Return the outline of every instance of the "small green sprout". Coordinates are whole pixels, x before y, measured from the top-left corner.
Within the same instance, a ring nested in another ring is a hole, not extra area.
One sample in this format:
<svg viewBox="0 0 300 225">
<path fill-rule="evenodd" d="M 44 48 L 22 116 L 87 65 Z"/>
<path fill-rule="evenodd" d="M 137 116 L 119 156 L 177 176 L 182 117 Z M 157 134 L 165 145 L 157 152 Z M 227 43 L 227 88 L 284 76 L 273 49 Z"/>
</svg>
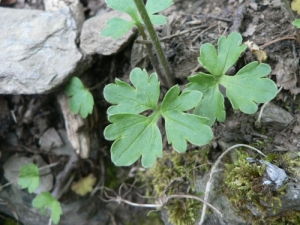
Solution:
<svg viewBox="0 0 300 225">
<path fill-rule="evenodd" d="M 50 209 L 51 211 L 51 217 L 52 221 L 56 224 L 59 222 L 62 211 L 60 204 L 49 192 L 42 192 L 42 193 L 38 195 L 33 199 L 32 204 L 35 208 L 37 208 L 41 209 L 43 213 L 45 213 L 45 209 Z M 19 180 L 18 178 L 18 183 L 24 190 L 24 188 L 28 188 L 28 193 L 32 193 L 39 187 L 40 183 L 40 178 L 39 169 L 35 164 L 31 163 L 28 165 L 22 166 L 20 169 Z"/>
<path fill-rule="evenodd" d="M 141 19 L 136 6 L 134 0 L 106 0 L 106 2 L 109 7 L 121 12 L 128 14 L 134 21 L 129 21 L 119 18 L 113 18 L 107 22 L 107 26 L 101 33 L 102 36 L 111 36 L 115 39 L 119 38 L 129 31 L 130 29 L 136 25 L 144 24 Z M 166 17 L 161 15 L 153 15 L 156 13 L 164 10 L 173 4 L 173 0 L 167 0 L 163 1 L 159 0 L 148 0 L 146 4 L 146 9 L 151 21 L 153 25 L 162 25 L 167 22 Z"/>
<path fill-rule="evenodd" d="M 39 195 L 38 195 L 33 199 L 32 204 L 35 208 L 41 209 L 42 213 L 46 213 L 46 209 L 49 209 L 51 212 L 51 217 L 52 221 L 56 224 L 58 224 L 60 217 L 62 214 L 62 210 L 60 204 L 57 200 L 57 199 L 52 196 L 49 192 L 43 192 Z"/>
<path fill-rule="evenodd" d="M 94 100 L 92 95 L 90 91 L 86 88 L 84 86 L 80 79 L 76 77 L 73 77 L 68 85 L 67 84 L 66 90 L 66 94 L 70 97 L 69 104 L 71 111 L 76 115 L 79 111 L 83 118 L 85 118 L 90 114 L 93 112 Z"/>
<path fill-rule="evenodd" d="M 172 87 L 166 94 L 161 104 L 158 104 L 160 93 L 160 85 L 156 73 L 151 74 L 149 78 L 146 71 L 135 67 L 130 74 L 130 80 L 135 88 L 117 78 L 116 83 L 107 85 L 104 90 L 104 96 L 106 100 L 114 105 L 107 110 L 108 114 L 108 119 L 112 124 L 105 128 L 104 135 L 107 140 L 115 140 L 111 148 L 111 157 L 113 162 L 118 166 L 128 166 L 132 164 L 142 157 L 142 165 L 145 167 L 151 167 L 155 162 L 157 157 L 162 157 L 162 137 L 159 129 L 157 125 L 158 120 L 163 117 L 165 121 L 165 128 L 168 141 L 176 151 L 181 153 L 186 151 L 187 147 L 186 141 L 196 145 L 201 146 L 209 143 L 213 137 L 211 128 L 205 124 L 208 119 L 195 115 L 183 112 L 193 108 L 198 104 L 203 94 L 198 91 L 185 91 L 180 94 L 180 89 L 177 85 Z M 139 114 L 149 110 L 152 112 L 148 117 Z"/>
<path fill-rule="evenodd" d="M 202 100 L 196 107 L 194 113 L 201 116 L 209 118 L 208 125 L 213 125 L 216 119 L 221 122 L 225 121 L 226 115 L 224 105 L 224 97 L 220 90 L 220 86 L 225 87 L 227 96 L 235 110 L 240 110 L 245 113 L 252 114 L 256 112 L 258 108 L 257 103 L 264 103 L 273 99 L 277 93 L 277 86 L 272 80 L 265 77 L 272 71 L 269 65 L 263 63 L 253 62 L 248 64 L 238 71 L 235 76 L 226 75 L 226 72 L 236 63 L 242 52 L 246 50 L 246 45 L 241 44 L 242 42 L 242 37 L 239 33 L 233 32 L 227 38 L 224 36 L 220 37 L 218 41 L 218 53 L 212 44 L 208 43 L 202 45 L 200 49 L 200 56 L 198 59 L 200 63 L 209 73 L 200 72 L 199 74 L 192 76 L 188 78 L 190 82 L 187 86 L 187 90 L 197 90 L 202 92 L 204 96 Z"/>
<path fill-rule="evenodd" d="M 293 21 L 292 24 L 299 29 L 300 29 L 300 19 L 297 19 Z"/>
<path fill-rule="evenodd" d="M 28 188 L 28 192 L 31 193 L 32 193 L 38 188 L 40 183 L 39 170 L 38 168 L 35 164 L 31 163 L 28 165 L 26 165 L 20 168 L 20 172 L 18 182 L 22 189 Z"/>
</svg>

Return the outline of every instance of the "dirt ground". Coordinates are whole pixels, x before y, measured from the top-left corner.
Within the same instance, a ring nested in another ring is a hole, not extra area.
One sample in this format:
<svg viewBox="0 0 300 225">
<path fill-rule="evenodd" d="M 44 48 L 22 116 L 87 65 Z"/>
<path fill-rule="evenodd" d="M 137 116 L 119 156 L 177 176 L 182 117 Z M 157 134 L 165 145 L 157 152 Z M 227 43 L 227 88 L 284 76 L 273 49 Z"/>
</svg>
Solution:
<svg viewBox="0 0 300 225">
<path fill-rule="evenodd" d="M 201 44 L 209 42 L 216 45 L 219 37 L 238 30 L 243 36 L 243 42 L 251 41 L 260 47 L 266 52 L 267 58 L 264 62 L 270 65 L 272 69 L 271 77 L 279 87 L 283 87 L 277 96 L 272 102 L 288 112 L 293 116 L 292 122 L 284 128 L 275 125 L 257 128 L 255 125 L 256 115 L 246 115 L 235 111 L 228 105 L 227 110 L 227 120 L 223 123 L 216 123 L 213 127 L 215 138 L 211 144 L 210 161 L 214 161 L 220 153 L 219 141 L 230 143 L 256 144 L 266 154 L 272 152 L 298 152 L 300 147 L 299 135 L 300 131 L 299 84 L 299 44 L 295 39 L 297 31 L 291 24 L 292 20 L 290 15 L 280 0 L 266 0 L 262 1 L 250 0 L 205 0 L 201 1 L 193 0 L 184 1 L 174 0 L 175 4 L 163 12 L 168 18 L 168 24 L 158 28 L 160 38 L 164 38 L 164 48 L 178 83 L 183 86 L 187 83 L 187 77 L 203 70 L 197 60 Z M 102 84 L 92 91 L 95 100 L 95 113 L 89 119 L 94 145 L 91 150 L 91 157 L 87 160 L 81 160 L 76 169 L 75 180 L 90 173 L 99 174 L 101 182 L 97 186 L 105 186 L 117 191 L 122 183 L 127 184 L 122 187 L 124 192 L 131 190 L 131 183 L 135 186 L 125 198 L 131 201 L 146 204 L 147 200 L 138 196 L 146 193 L 146 189 L 141 182 L 134 179 L 137 170 L 141 170 L 139 162 L 128 168 L 117 168 L 112 165 L 109 151 L 111 143 L 105 140 L 103 136 L 103 130 L 108 124 L 106 117 L 106 109 L 110 106 L 103 98 L 102 91 L 105 85 L 114 81 L 116 77 L 127 81 L 129 73 L 133 67 L 142 65 L 151 70 L 151 66 L 146 58 L 134 59 L 133 55 L 140 55 L 139 49 L 133 47 L 135 42 L 130 42 L 124 50 L 116 55 L 110 56 L 95 56 L 95 64 L 83 76 L 86 85 Z M 56 93 L 46 95 L 24 96 L 0 96 L 0 141 L 2 154 L 22 153 L 28 155 L 40 153 L 48 163 L 60 161 L 60 166 L 54 171 L 54 175 L 64 168 L 69 157 L 55 155 L 50 152 L 40 151 L 38 141 L 44 131 L 51 127 L 58 129 L 64 129 L 64 120 L 59 106 L 57 102 Z M 141 223 L 133 214 L 146 215 L 149 210 L 133 208 L 122 204 L 112 215 L 117 224 L 151 224 L 151 219 L 146 219 Z M 104 1 L 86 0 L 85 7 L 87 18 L 95 14 L 97 9 L 106 9 Z M 231 72 L 234 73 L 248 63 L 257 60 L 257 56 L 247 49 Z M 4 147 L 10 133 L 17 134 L 17 145 L 13 147 Z M 34 3 L 26 2 L 12 6 L 21 8 L 25 6 L 33 8 L 42 8 L 41 2 Z M 15 118 L 11 117 L 10 111 L 14 112 Z M 166 143 L 165 149 L 171 149 Z M 73 195 L 69 192 L 65 198 Z"/>
</svg>

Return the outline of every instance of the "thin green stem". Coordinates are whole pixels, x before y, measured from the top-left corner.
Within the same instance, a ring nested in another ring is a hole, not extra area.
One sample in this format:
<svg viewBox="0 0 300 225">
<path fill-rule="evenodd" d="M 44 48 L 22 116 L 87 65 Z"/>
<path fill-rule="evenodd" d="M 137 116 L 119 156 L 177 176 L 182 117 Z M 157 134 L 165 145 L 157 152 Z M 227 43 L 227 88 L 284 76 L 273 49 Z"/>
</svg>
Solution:
<svg viewBox="0 0 300 225">
<path fill-rule="evenodd" d="M 161 71 L 161 69 L 158 64 L 154 56 L 151 48 L 151 44 L 150 43 L 146 43 L 146 48 L 148 52 L 149 57 L 152 64 L 152 65 L 157 73 L 160 79 L 164 85 L 168 86 L 168 83 L 165 77 Z M 147 36 L 142 25 L 143 24 L 138 23 L 136 24 L 141 34 L 144 41 L 147 41 Z"/>
<path fill-rule="evenodd" d="M 142 0 L 134 0 L 134 1 L 139 12 L 144 22 L 146 28 L 149 34 L 155 50 L 157 54 L 160 63 L 164 70 L 167 83 L 168 87 L 170 87 L 174 85 L 173 77 L 171 71 L 171 69 L 165 55 L 158 37 L 147 12 L 144 4 Z"/>
</svg>

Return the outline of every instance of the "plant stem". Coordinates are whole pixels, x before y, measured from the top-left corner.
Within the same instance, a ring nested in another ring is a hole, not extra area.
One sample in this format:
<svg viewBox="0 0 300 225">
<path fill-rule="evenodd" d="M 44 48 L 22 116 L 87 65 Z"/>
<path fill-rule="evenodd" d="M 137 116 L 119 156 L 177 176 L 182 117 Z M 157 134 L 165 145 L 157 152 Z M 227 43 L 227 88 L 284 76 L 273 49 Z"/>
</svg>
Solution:
<svg viewBox="0 0 300 225">
<path fill-rule="evenodd" d="M 158 37 L 147 12 L 144 4 L 142 0 L 134 0 L 134 1 L 139 12 L 144 22 L 146 28 L 149 34 L 155 50 L 157 54 L 159 61 L 163 68 L 165 73 L 165 75 L 167 82 L 168 87 L 170 87 L 174 85 L 174 83 L 170 67 L 167 60 Z"/>
<path fill-rule="evenodd" d="M 151 43 L 145 43 L 148 53 L 150 60 L 152 64 L 152 65 L 157 73 L 160 79 L 164 85 L 169 86 L 169 85 L 165 77 L 161 71 L 161 69 L 158 64 L 153 54 L 151 47 Z M 147 41 L 147 37 L 143 27 L 142 24 L 138 23 L 136 24 L 141 34 L 144 41 Z"/>
</svg>

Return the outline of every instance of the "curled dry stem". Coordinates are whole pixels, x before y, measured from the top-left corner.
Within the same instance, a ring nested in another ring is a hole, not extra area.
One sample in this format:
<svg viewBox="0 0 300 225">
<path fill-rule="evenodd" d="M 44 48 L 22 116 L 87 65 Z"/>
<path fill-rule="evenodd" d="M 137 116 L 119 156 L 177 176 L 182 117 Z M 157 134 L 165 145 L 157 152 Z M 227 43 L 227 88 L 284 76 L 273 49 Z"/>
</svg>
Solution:
<svg viewBox="0 0 300 225">
<path fill-rule="evenodd" d="M 219 210 L 209 203 L 198 197 L 193 195 L 182 194 L 174 195 L 164 196 L 158 199 L 157 204 L 145 204 L 135 203 L 122 198 L 121 196 L 113 197 L 106 194 L 108 193 L 105 193 L 106 197 L 110 200 L 107 200 L 101 199 L 107 202 L 116 202 L 120 204 L 121 203 L 125 203 L 129 205 L 137 207 L 152 208 L 160 208 L 164 206 L 168 203 L 169 200 L 176 198 L 187 198 L 196 200 L 201 202 L 209 207 L 217 213 L 222 217 L 223 215 Z"/>
<path fill-rule="evenodd" d="M 210 172 L 209 179 L 206 185 L 204 200 L 205 203 L 202 209 L 201 219 L 200 220 L 199 225 L 202 225 L 204 222 L 205 217 L 206 213 L 206 207 L 209 200 L 209 195 L 213 181 L 213 174 L 217 172 L 217 168 L 220 163 L 222 159 L 227 153 L 236 148 L 241 147 L 245 147 L 253 150 L 266 157 L 266 155 L 264 154 L 259 150 L 251 146 L 243 144 L 238 144 L 233 146 L 232 146 L 224 151 L 218 158 L 212 167 L 211 171 Z"/>
</svg>

